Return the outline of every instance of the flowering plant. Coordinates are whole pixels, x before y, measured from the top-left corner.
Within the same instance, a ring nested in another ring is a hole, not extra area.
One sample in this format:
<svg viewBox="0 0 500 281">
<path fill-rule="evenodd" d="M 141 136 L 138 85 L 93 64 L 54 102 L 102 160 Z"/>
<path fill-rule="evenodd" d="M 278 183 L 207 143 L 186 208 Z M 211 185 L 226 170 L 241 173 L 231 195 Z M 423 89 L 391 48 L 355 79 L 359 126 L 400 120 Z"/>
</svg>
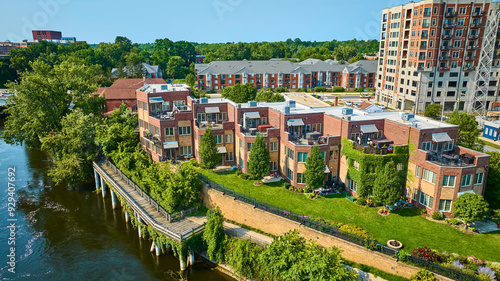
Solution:
<svg viewBox="0 0 500 281">
<path fill-rule="evenodd" d="M 439 255 L 433 250 L 427 247 L 421 247 L 413 250 L 412 255 L 429 261 L 441 263 Z"/>
</svg>

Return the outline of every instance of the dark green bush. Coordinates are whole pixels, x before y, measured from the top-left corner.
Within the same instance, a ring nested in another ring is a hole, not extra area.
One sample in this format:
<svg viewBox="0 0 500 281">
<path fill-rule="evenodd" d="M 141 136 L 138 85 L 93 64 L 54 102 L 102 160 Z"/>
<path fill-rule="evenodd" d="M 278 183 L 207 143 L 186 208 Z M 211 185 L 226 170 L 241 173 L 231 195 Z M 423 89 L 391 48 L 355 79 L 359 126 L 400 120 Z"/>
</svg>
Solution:
<svg viewBox="0 0 500 281">
<path fill-rule="evenodd" d="M 361 205 L 363 206 L 367 204 L 367 202 L 366 198 L 362 197 L 358 198 L 355 202 L 356 204 Z"/>
<path fill-rule="evenodd" d="M 287 182 L 287 183 L 284 184 L 284 187 L 288 190 L 290 190 L 291 186 L 291 184 Z"/>
<path fill-rule="evenodd" d="M 235 172 L 236 176 L 239 176 L 243 173 L 239 170 L 238 170 Z"/>
<path fill-rule="evenodd" d="M 325 87 L 321 87 L 319 86 L 314 88 L 314 92 L 326 92 L 326 88 Z"/>
<path fill-rule="evenodd" d="M 442 220 L 444 217 L 442 213 L 438 212 L 434 212 L 431 217 L 433 218 L 431 219 L 438 220 Z"/>
<path fill-rule="evenodd" d="M 243 172 L 240 176 L 242 179 L 247 180 L 250 178 L 250 175 L 247 174 L 243 174 Z"/>
<path fill-rule="evenodd" d="M 460 220 L 453 218 L 446 220 L 447 223 L 451 225 L 460 225 L 462 222 Z"/>
<path fill-rule="evenodd" d="M 332 92 L 344 92 L 344 88 L 342 87 L 333 87 L 332 90 Z"/>
<path fill-rule="evenodd" d="M 274 90 L 279 93 L 288 92 L 288 89 L 285 87 L 279 87 Z"/>
</svg>

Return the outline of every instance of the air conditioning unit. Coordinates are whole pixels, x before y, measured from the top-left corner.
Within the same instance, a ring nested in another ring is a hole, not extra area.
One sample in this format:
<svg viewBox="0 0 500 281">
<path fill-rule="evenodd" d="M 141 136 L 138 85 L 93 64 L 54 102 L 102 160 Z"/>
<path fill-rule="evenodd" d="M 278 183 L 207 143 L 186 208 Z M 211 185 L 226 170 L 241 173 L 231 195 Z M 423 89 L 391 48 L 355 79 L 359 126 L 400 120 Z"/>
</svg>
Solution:
<svg viewBox="0 0 500 281">
<path fill-rule="evenodd" d="M 342 115 L 345 116 L 352 116 L 353 114 L 353 110 L 354 109 L 345 107 L 343 108 L 342 109 Z"/>
<path fill-rule="evenodd" d="M 291 108 L 295 108 L 296 106 L 296 101 L 292 100 L 288 100 L 290 101 L 287 101 L 287 106 L 289 106 Z"/>
<path fill-rule="evenodd" d="M 285 114 L 289 114 L 290 112 L 290 107 L 288 106 L 284 106 L 284 112 Z"/>
<path fill-rule="evenodd" d="M 208 103 L 208 98 L 201 98 L 200 101 L 201 104 L 205 104 Z"/>
<path fill-rule="evenodd" d="M 257 107 L 257 102 L 255 101 L 249 101 L 249 107 Z"/>
<path fill-rule="evenodd" d="M 406 121 L 410 121 L 410 120 L 415 118 L 415 115 L 410 113 L 403 113 L 402 116 L 402 120 Z"/>
</svg>

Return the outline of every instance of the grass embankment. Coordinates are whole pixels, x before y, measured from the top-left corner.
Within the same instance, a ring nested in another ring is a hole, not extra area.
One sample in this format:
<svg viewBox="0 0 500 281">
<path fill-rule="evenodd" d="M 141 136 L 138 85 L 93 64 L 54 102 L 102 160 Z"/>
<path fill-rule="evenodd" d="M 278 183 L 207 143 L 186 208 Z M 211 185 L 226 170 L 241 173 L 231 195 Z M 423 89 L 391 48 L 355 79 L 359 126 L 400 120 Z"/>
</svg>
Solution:
<svg viewBox="0 0 500 281">
<path fill-rule="evenodd" d="M 426 246 L 438 250 L 467 256 L 472 255 L 490 261 L 500 261 L 500 232 L 485 234 L 465 234 L 447 225 L 433 222 L 428 220 L 409 209 L 397 210 L 387 217 L 378 216 L 378 208 L 369 208 L 352 203 L 339 194 L 315 200 L 308 199 L 305 195 L 291 192 L 284 188 L 284 183 L 265 184 L 261 186 L 254 186 L 253 181 L 240 179 L 234 172 L 215 173 L 207 170 L 199 169 L 199 171 L 214 181 L 223 184 L 228 188 L 255 198 L 260 201 L 303 215 L 318 217 L 333 221 L 356 225 L 366 230 L 371 234 L 381 243 L 385 244 L 387 240 L 394 239 L 401 241 L 404 245 L 404 251 L 411 252 L 414 248 Z"/>
</svg>

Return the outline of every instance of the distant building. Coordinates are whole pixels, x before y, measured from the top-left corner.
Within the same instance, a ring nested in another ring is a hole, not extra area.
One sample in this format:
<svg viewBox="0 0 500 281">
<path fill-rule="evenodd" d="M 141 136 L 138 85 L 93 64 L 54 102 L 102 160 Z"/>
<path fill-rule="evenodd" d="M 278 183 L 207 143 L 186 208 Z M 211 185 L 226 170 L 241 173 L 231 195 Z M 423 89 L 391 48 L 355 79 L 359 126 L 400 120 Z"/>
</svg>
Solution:
<svg viewBox="0 0 500 281">
<path fill-rule="evenodd" d="M 160 66 L 153 66 L 146 63 L 142 63 L 143 69 L 143 74 L 147 79 L 154 78 L 162 78 L 162 70 L 158 67 Z M 118 69 L 114 68 L 113 68 L 111 72 L 111 77 L 115 77 L 115 78 L 119 77 Z M 131 70 L 127 67 L 124 68 L 125 76 L 132 76 Z"/>
<path fill-rule="evenodd" d="M 483 133 L 483 137 L 496 141 L 500 140 L 499 139 L 500 127 L 500 121 L 486 121 L 484 126 Z"/>
<path fill-rule="evenodd" d="M 34 30 L 32 31 L 33 39 L 34 41 L 47 40 L 61 40 L 62 38 L 62 32 L 58 31 L 40 30 Z"/>
<path fill-rule="evenodd" d="M 196 55 L 196 58 L 195 63 L 198 64 L 203 64 L 204 62 L 205 56 L 203 55 Z"/>
<path fill-rule="evenodd" d="M 366 101 L 364 101 L 358 106 L 358 110 L 359 109 L 369 113 L 378 113 L 383 112 L 383 109 L 376 105 Z"/>
<path fill-rule="evenodd" d="M 17 48 L 13 43 L 9 42 L 0 42 L 0 58 L 3 57 L 8 57 L 8 52 L 12 49 Z"/>
<path fill-rule="evenodd" d="M 297 63 L 286 60 L 278 59 L 271 59 L 266 61 L 251 61 L 247 60 L 237 61 L 214 61 L 209 64 L 196 64 L 195 69 L 198 85 L 201 90 L 213 90 L 218 91 L 228 86 L 233 86 L 237 84 L 242 84 L 251 83 L 258 89 L 274 89 L 280 87 L 284 87 L 290 90 L 303 89 L 312 89 L 317 86 L 332 87 L 340 86 L 347 89 L 362 88 L 373 88 L 375 84 L 378 61 L 363 60 L 352 64 L 339 64 L 339 62 L 330 59 L 324 61 L 317 59 L 308 59 Z"/>
<path fill-rule="evenodd" d="M 167 82 L 160 78 L 154 79 L 132 78 L 117 79 L 110 87 L 100 87 L 97 92 L 91 94 L 106 98 L 106 104 L 108 112 L 120 107 L 123 102 L 131 111 L 136 111 L 137 98 L 136 95 L 136 90 L 146 85 L 157 84 L 164 84 Z"/>
</svg>

